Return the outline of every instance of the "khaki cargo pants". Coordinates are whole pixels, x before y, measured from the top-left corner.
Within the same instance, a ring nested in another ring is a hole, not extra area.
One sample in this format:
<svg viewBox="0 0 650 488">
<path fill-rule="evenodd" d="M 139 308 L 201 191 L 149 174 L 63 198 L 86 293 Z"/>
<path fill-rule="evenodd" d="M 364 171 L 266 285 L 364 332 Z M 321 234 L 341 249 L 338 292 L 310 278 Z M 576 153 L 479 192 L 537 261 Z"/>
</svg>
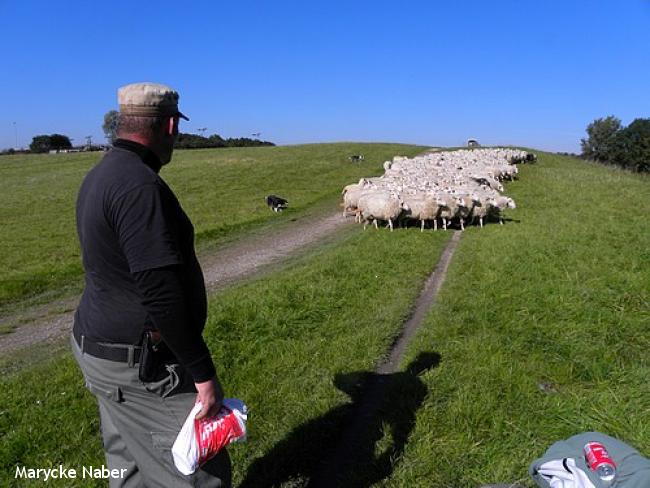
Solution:
<svg viewBox="0 0 650 488">
<path fill-rule="evenodd" d="M 178 363 L 167 365 L 167 375 L 161 380 L 150 383 L 142 383 L 138 377 L 138 366 L 97 358 L 81 351 L 75 340 L 71 337 L 72 350 L 85 378 L 86 386 L 96 397 L 99 405 L 100 421 L 107 466 L 116 476 L 110 478 L 109 486 L 125 488 L 138 487 L 231 487 L 231 469 L 229 457 L 225 449 L 191 476 L 185 476 L 176 470 L 171 453 L 171 447 L 195 401 L 196 392 L 191 378 Z"/>
</svg>

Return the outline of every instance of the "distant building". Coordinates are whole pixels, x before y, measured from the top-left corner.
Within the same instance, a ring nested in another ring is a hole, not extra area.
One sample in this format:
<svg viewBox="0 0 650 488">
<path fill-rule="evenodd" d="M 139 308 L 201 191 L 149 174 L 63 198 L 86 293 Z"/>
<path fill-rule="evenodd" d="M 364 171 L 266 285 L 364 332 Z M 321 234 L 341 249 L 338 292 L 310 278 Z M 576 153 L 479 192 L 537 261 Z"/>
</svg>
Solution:
<svg viewBox="0 0 650 488">
<path fill-rule="evenodd" d="M 467 147 L 480 147 L 480 146 L 479 142 L 475 139 L 468 139 L 467 142 Z"/>
</svg>

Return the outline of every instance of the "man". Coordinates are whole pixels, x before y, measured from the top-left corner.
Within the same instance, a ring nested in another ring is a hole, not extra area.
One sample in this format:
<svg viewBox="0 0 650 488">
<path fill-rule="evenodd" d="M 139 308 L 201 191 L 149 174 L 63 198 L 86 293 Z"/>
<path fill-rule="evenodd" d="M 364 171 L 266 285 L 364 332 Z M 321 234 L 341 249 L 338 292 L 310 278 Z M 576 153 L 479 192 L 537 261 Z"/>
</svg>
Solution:
<svg viewBox="0 0 650 488">
<path fill-rule="evenodd" d="M 87 388 L 96 396 L 99 406 L 102 434 L 108 468 L 120 475 L 110 478 L 110 486 L 130 487 L 135 486 L 230 486 L 230 462 L 225 449 L 193 476 L 183 476 L 174 468 L 170 448 L 195 401 L 203 403 L 198 418 L 217 414 L 224 396 L 210 355 L 202 336 L 207 313 L 207 301 L 202 272 L 195 255 L 193 227 L 174 194 L 158 174 L 162 166 L 170 162 L 180 118 L 188 119 L 178 109 L 178 93 L 166 86 L 150 83 L 136 83 L 118 89 L 120 113 L 116 140 L 113 147 L 84 179 L 77 200 L 77 225 L 86 279 L 85 289 L 75 316 L 72 341 L 73 351 L 84 375 Z"/>
</svg>

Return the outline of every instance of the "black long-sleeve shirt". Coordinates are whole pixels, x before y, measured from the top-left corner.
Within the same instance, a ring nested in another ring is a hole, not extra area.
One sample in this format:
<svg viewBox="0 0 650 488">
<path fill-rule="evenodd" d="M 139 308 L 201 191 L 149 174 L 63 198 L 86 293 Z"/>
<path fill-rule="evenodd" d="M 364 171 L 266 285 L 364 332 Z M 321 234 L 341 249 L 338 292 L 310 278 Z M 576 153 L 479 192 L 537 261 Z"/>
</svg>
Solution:
<svg viewBox="0 0 650 488">
<path fill-rule="evenodd" d="M 86 276 L 86 286 L 75 319 L 75 328 L 91 340 L 100 342 L 138 344 L 145 330 L 157 329 L 178 360 L 189 370 L 196 382 L 206 381 L 215 375 L 215 370 L 207 347 L 201 335 L 207 315 L 207 301 L 202 272 L 194 251 L 194 229 L 172 191 L 158 175 L 161 165 L 156 155 L 147 148 L 135 142 L 118 139 L 113 149 L 88 173 L 81 187 L 77 202 L 77 224 Z"/>
</svg>

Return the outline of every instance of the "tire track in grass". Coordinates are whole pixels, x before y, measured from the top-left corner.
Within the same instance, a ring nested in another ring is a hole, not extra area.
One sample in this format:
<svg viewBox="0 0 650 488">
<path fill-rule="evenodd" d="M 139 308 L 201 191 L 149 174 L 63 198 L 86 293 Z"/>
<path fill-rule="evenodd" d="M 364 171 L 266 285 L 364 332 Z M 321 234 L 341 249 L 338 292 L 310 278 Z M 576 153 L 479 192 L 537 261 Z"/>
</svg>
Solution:
<svg viewBox="0 0 650 488">
<path fill-rule="evenodd" d="M 315 476 L 310 481 L 308 486 L 314 488 L 340 486 L 355 468 L 358 453 L 364 451 L 361 447 L 366 434 L 378 413 L 384 399 L 389 382 L 387 377 L 396 372 L 405 350 L 414 335 L 421 325 L 427 313 L 434 303 L 445 280 L 448 268 L 462 234 L 459 230 L 454 232 L 452 238 L 445 248 L 434 270 L 426 280 L 422 291 L 416 300 L 411 314 L 404 324 L 399 334 L 389 349 L 386 356 L 375 369 L 375 373 L 364 387 L 363 399 L 345 422 L 342 434 L 331 456 L 323 461 Z"/>
<path fill-rule="evenodd" d="M 426 280 L 422 291 L 415 303 L 412 314 L 405 323 L 400 333 L 390 348 L 389 353 L 386 359 L 380 363 L 376 370 L 377 374 L 390 374 L 395 372 L 406 348 L 411 339 L 420 326 L 426 314 L 433 304 L 444 282 L 449 265 L 461 236 L 462 231 L 454 231 L 452 238 L 445 248 L 433 272 Z"/>
</svg>

